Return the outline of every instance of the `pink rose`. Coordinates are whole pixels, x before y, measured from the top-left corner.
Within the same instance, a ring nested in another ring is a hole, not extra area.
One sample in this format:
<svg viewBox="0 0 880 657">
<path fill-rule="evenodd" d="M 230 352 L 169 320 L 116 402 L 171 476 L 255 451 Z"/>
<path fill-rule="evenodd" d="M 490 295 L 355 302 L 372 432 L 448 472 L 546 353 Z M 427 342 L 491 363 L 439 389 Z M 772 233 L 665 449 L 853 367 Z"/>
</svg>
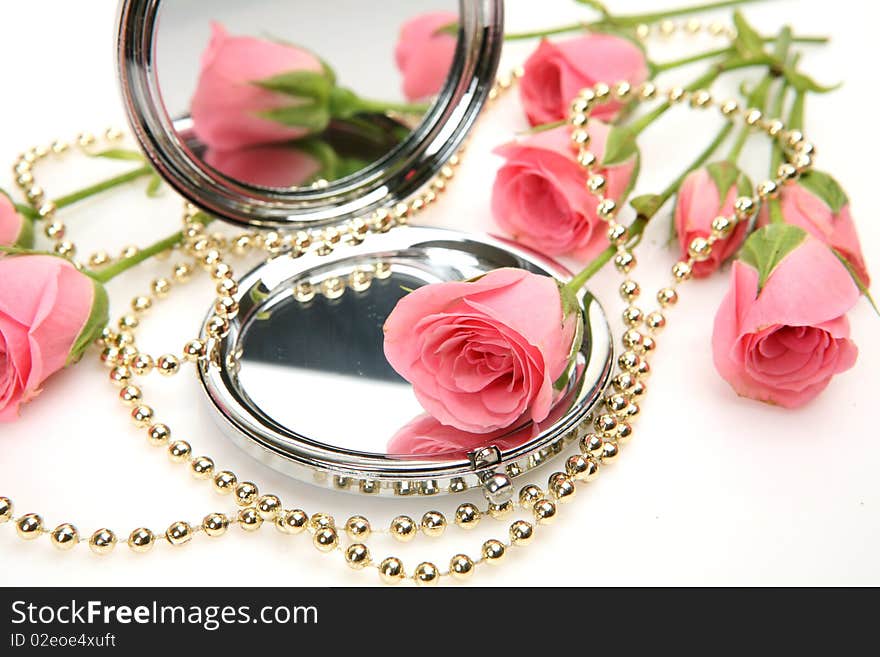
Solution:
<svg viewBox="0 0 880 657">
<path fill-rule="evenodd" d="M 18 213 L 12 200 L 0 189 L 0 246 L 7 246 L 30 247 L 33 242 L 33 231 L 31 222 Z"/>
<path fill-rule="evenodd" d="M 432 416 L 425 414 L 417 417 L 398 431 L 389 442 L 386 451 L 390 455 L 410 456 L 423 459 L 434 457 L 464 457 L 470 452 L 492 444 L 504 451 L 520 446 L 540 431 L 540 424 L 531 424 L 522 430 L 512 430 L 508 427 L 487 433 L 470 433 L 441 423 Z"/>
<path fill-rule="evenodd" d="M 735 166 L 727 162 L 719 162 L 689 173 L 680 187 L 674 215 L 674 223 L 683 259 L 688 259 L 688 248 L 692 240 L 697 237 L 709 238 L 713 220 L 719 216 L 732 217 L 736 198 L 742 194 L 751 195 L 751 183 Z M 729 237 L 716 241 L 709 259 L 695 264 L 693 272 L 696 277 L 704 277 L 713 273 L 725 261 L 737 251 L 748 233 L 748 222 L 738 222 Z"/>
<path fill-rule="evenodd" d="M 200 74 L 191 106 L 194 132 L 203 143 L 214 149 L 236 149 L 254 145 L 295 139 L 323 129 L 329 119 L 325 86 L 332 86 L 320 60 L 311 53 L 298 47 L 255 38 L 230 36 L 221 24 L 212 23 L 212 40 L 202 58 Z M 322 79 L 325 85 L 313 85 Z"/>
<path fill-rule="evenodd" d="M 855 275 L 866 288 L 870 287 L 870 278 L 861 248 L 855 225 L 850 212 L 849 200 L 845 192 L 830 175 L 819 171 L 811 171 L 803 176 L 798 182 L 782 187 L 780 195 L 782 216 L 786 222 L 800 227 L 835 250 L 852 268 Z M 765 205 L 759 216 L 758 225 L 766 225 L 769 220 L 768 210 Z"/>
<path fill-rule="evenodd" d="M 564 126 L 535 133 L 500 147 L 495 152 L 507 159 L 497 173 L 492 192 L 492 213 L 497 223 L 517 240 L 549 255 L 572 254 L 581 259 L 588 259 L 608 245 L 604 223 L 599 219 L 596 210 L 599 200 L 585 188 L 585 173 L 576 161 L 576 153 L 572 146 L 568 129 Z M 619 200 L 631 184 L 639 156 L 635 154 L 622 162 L 597 169 L 606 179 L 606 196 Z M 591 120 L 587 125 L 591 136 L 590 149 L 601 163 L 611 127 L 601 121 Z"/>
<path fill-rule="evenodd" d="M 231 150 L 208 150 L 205 154 L 206 163 L 231 179 L 255 185 L 274 188 L 283 188 L 299 186 L 313 179 L 322 169 L 321 162 L 309 153 L 293 144 L 289 145 L 256 146 L 250 148 Z"/>
<path fill-rule="evenodd" d="M 67 364 L 76 360 L 107 323 L 107 297 L 103 287 L 77 269 L 68 260 L 48 255 L 21 255 L 0 258 L 0 385 L 0 423 L 17 419 L 20 406 L 37 395 L 44 381 Z"/>
<path fill-rule="evenodd" d="M 553 401 L 554 383 L 566 370 L 578 320 L 577 313 L 564 317 L 559 286 L 554 279 L 517 269 L 506 268 L 493 271 L 473 282 L 456 282 L 433 284 L 419 288 L 402 298 L 386 321 L 384 347 L 386 358 L 395 370 L 413 386 L 416 397 L 426 411 L 441 423 L 472 433 L 488 433 L 508 426 L 521 418 L 539 422 L 548 417 Z"/>
<path fill-rule="evenodd" d="M 634 86 L 645 81 L 648 76 L 647 60 L 642 50 L 632 42 L 622 37 L 599 33 L 594 33 L 555 42 L 542 40 L 535 52 L 527 59 L 523 77 L 520 84 L 521 99 L 529 121 L 533 126 L 566 119 L 570 111 L 570 103 L 581 89 L 594 86 L 598 81 L 613 84 L 619 81 L 627 81 Z M 613 121 L 622 106 L 619 102 L 615 101 L 598 105 L 592 115 L 596 118 Z"/>
<path fill-rule="evenodd" d="M 746 243 L 731 272 L 731 286 L 717 313 L 712 341 L 715 367 L 739 395 L 789 408 L 800 407 L 815 397 L 829 384 L 832 377 L 852 367 L 857 358 L 857 348 L 849 338 L 850 330 L 845 314 L 859 299 L 860 293 L 845 268 L 826 245 L 793 226 L 772 224 L 753 235 Z"/>
<path fill-rule="evenodd" d="M 457 28 L 458 14 L 451 12 L 433 12 L 420 15 L 404 23 L 400 31 L 400 36 L 395 51 L 395 58 L 397 65 L 403 76 L 403 93 L 409 101 L 423 100 L 438 94 L 448 76 L 457 46 Z M 443 29 L 451 26 L 455 28 L 455 34 Z"/>
</svg>

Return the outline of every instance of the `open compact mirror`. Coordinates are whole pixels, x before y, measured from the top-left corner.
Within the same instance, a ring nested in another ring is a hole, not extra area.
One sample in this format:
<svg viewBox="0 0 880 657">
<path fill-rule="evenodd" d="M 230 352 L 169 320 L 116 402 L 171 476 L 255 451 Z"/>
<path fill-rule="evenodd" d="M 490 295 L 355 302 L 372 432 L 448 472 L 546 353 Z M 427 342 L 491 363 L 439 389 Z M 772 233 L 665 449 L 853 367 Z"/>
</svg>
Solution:
<svg viewBox="0 0 880 657">
<path fill-rule="evenodd" d="M 501 48 L 502 0 L 390 0 L 377 7 L 355 0 L 330 2 L 318 12 L 301 0 L 218 1 L 170 0 L 123 0 L 120 15 L 119 60 L 123 92 L 132 127 L 155 169 L 192 204 L 229 222 L 269 231 L 278 245 L 268 259 L 238 281 L 236 313 L 221 336 L 210 333 L 213 312 L 208 313 L 202 335 L 211 347 L 200 367 L 201 383 L 223 429 L 252 456 L 296 478 L 346 491 L 385 495 L 432 495 L 482 487 L 494 502 L 508 498 L 512 479 L 559 453 L 567 441 L 578 439 L 611 374 L 612 348 L 604 312 L 588 292 L 579 297 L 586 331 L 566 384 L 556 392 L 550 416 L 539 424 L 524 420 L 489 434 L 469 434 L 425 415 L 411 388 L 388 363 L 383 352 L 383 324 L 400 298 L 429 283 L 473 279 L 499 267 L 515 267 L 565 280 L 567 272 L 556 263 L 505 240 L 407 224 L 413 202 L 456 153 L 492 89 Z M 438 41 L 430 57 L 405 45 L 411 35 Z"/>
</svg>

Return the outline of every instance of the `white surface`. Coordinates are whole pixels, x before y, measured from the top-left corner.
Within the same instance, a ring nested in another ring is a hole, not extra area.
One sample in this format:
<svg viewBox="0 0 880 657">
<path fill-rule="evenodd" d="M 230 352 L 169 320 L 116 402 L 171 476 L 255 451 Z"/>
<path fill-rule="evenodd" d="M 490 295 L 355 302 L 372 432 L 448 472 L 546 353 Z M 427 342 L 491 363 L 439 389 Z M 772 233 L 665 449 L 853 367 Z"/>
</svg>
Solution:
<svg viewBox="0 0 880 657">
<path fill-rule="evenodd" d="M 481 568 L 474 583 L 502 585 L 799 584 L 880 584 L 880 482 L 876 474 L 880 453 L 874 414 L 878 365 L 877 319 L 863 301 L 851 313 L 853 337 L 862 349 L 857 368 L 837 378 L 818 401 L 794 413 L 737 398 L 713 370 L 709 341 L 712 317 L 728 282 L 720 277 L 688 285 L 662 336 L 637 432 L 617 463 L 562 511 L 559 522 L 498 569 Z M 101 367 L 93 356 L 55 379 L 17 424 L 0 427 L 0 494 L 12 496 L 20 512 L 39 511 L 50 525 L 69 520 L 85 531 L 108 525 L 122 535 L 138 525 L 161 528 L 178 519 L 194 520 L 231 505 L 155 450 L 129 424 Z M 0 13 L 0 54 L 4 83 L 0 154 L 10 162 L 21 149 L 82 130 L 123 123 L 113 64 L 114 1 L 76 3 L 59 0 L 5 3 Z M 232 530 L 223 540 L 198 539 L 184 549 L 159 548 L 144 558 L 121 548 L 110 558 L 96 559 L 85 549 L 59 555 L 45 542 L 23 543 L 9 526 L 0 528 L 1 584 L 193 585 L 198 584 L 348 585 L 377 583 L 375 574 L 349 572 L 339 557 L 320 556 L 305 537 L 285 538 L 269 527 L 255 536 Z M 820 167 L 835 173 L 850 193 L 868 261 L 876 267 L 880 244 L 875 174 L 875 102 L 865 89 L 876 77 L 875 11 L 853 1 L 828 4 L 812 0 L 776 2 L 747 8 L 748 15 L 766 33 L 791 20 L 799 33 L 829 33 L 835 42 L 823 50 L 808 50 L 802 65 L 823 82 L 847 81 L 837 94 L 809 99 L 808 132 L 820 147 Z M 330 494 L 287 480 L 242 455 L 215 431 L 193 379 L 185 374 L 170 383 L 152 378 L 144 384 L 147 398 L 178 435 L 218 461 L 280 495 L 287 505 L 333 512 L 339 520 L 356 511 L 384 524 L 393 514 L 425 511 L 425 502 L 387 502 Z M 489 190 L 498 160 L 488 151 L 525 125 L 513 97 L 481 124 L 455 185 L 424 221 L 475 230 L 490 230 Z M 68 226 L 84 249 L 144 242 L 177 228 L 179 204 L 168 191 L 162 200 L 147 201 L 139 188 L 108 199 L 87 203 L 67 215 Z M 683 110 L 656 126 L 646 144 L 641 191 L 656 191 L 708 139 L 691 113 Z M 195 331 L 210 292 L 204 279 L 168 300 L 144 323 L 142 345 L 154 353 L 178 349 Z M 504 525 L 487 521 L 474 533 L 451 529 L 440 543 L 422 539 L 404 547 L 376 542 L 373 555 L 402 554 L 410 566 L 424 557 L 443 565 L 455 550 L 475 554 L 485 536 L 505 534 Z M 510 29 L 536 28 L 585 14 L 568 0 L 537 3 L 509 1 Z M 667 227 L 661 216 L 643 245 L 638 278 L 651 291 L 664 281 L 674 255 L 663 248 Z M 155 263 L 111 285 L 114 312 L 171 263 Z M 50 170 L 46 187 L 53 196 L 99 176 L 97 164 Z M 595 292 L 617 318 L 617 275 L 608 270 L 595 279 Z M 661 2 L 611 0 L 616 10 L 656 9 Z M 520 60 L 530 46 L 509 50 L 507 63 Z M 458 499 L 431 501 L 450 515 Z M 702 39 L 686 48 L 702 50 L 713 45 Z M 657 61 L 674 53 L 651 48 Z M 669 78 L 687 80 L 695 74 L 684 71 Z M 0 184 L 9 187 L 8 169 L 4 168 Z M 717 87 L 734 89 L 732 78 Z"/>
</svg>

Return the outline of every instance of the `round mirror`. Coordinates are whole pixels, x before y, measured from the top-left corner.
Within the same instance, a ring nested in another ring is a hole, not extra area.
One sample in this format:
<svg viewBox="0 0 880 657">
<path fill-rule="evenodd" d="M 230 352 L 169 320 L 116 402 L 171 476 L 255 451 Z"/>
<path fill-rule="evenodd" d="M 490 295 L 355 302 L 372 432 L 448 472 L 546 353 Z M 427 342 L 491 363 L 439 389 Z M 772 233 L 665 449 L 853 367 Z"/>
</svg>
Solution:
<svg viewBox="0 0 880 657">
<path fill-rule="evenodd" d="M 217 0 L 209 3 L 190 0 L 124 0 L 121 7 L 119 46 L 120 77 L 130 121 L 149 158 L 166 180 L 194 204 L 222 217 L 249 225 L 298 228 L 336 224 L 406 198 L 428 181 L 457 148 L 479 110 L 492 81 L 500 50 L 501 0 L 388 0 L 379 7 L 357 0 L 339 0 L 317 7 L 303 0 Z"/>
<path fill-rule="evenodd" d="M 560 278 L 566 274 L 551 262 L 499 240 L 422 227 L 400 227 L 383 236 L 381 246 L 372 241 L 329 256 L 308 255 L 296 259 L 285 254 L 258 267 L 240 281 L 236 300 L 240 307 L 227 336 L 216 344 L 215 351 L 200 370 L 211 400 L 234 431 L 230 433 L 246 449 L 274 467 L 294 475 L 327 481 L 329 471 L 337 488 L 361 490 L 361 483 L 394 494 L 403 482 L 421 491 L 428 481 L 431 492 L 447 492 L 462 486 L 478 484 L 471 458 L 482 449 L 497 450 L 501 471 L 518 474 L 536 465 L 565 440 L 579 437 L 579 426 L 607 384 L 612 358 L 608 328 L 600 305 L 589 296 L 582 297 L 586 336 L 567 385 L 556 393 L 551 415 L 539 425 L 526 420 L 490 434 L 472 434 L 444 425 L 424 413 L 411 388 L 389 365 L 383 352 L 383 324 L 398 301 L 411 290 L 429 283 L 469 279 L 501 267 L 515 267 Z"/>
</svg>

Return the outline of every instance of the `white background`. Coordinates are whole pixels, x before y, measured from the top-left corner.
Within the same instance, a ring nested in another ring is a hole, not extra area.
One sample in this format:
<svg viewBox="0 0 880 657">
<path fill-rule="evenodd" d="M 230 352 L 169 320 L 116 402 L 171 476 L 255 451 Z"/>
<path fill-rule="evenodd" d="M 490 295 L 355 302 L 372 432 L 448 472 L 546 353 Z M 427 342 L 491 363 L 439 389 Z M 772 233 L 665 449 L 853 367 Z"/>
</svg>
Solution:
<svg viewBox="0 0 880 657">
<path fill-rule="evenodd" d="M 710 346 L 711 322 L 727 284 L 726 274 L 687 286 L 661 340 L 637 432 L 617 463 L 562 510 L 561 520 L 526 550 L 515 550 L 501 569 L 481 568 L 475 583 L 501 585 L 880 584 L 880 478 L 880 449 L 875 422 L 880 322 L 863 300 L 851 313 L 852 333 L 862 352 L 855 369 L 838 377 L 821 397 L 801 411 L 787 411 L 738 398 L 713 370 Z M 154 449 L 130 425 L 93 353 L 82 364 L 56 377 L 16 424 L 0 426 L 0 494 L 12 496 L 19 512 L 39 511 L 50 526 L 69 520 L 86 532 L 108 525 L 124 538 L 134 526 L 164 527 L 176 519 L 196 520 L 212 510 L 230 510 L 231 499 L 220 498 Z M 3 3 L 0 13 L 0 64 L 3 74 L 0 156 L 9 160 L 29 146 L 123 122 L 113 62 L 115 1 L 35 0 Z M 45 541 L 24 544 L 9 525 L 0 528 L 0 584 L 221 585 L 351 585 L 376 583 L 375 574 L 350 572 L 339 557 L 319 556 L 305 536 L 286 538 L 268 527 L 254 536 L 235 530 L 219 541 L 199 538 L 182 550 L 161 546 L 145 557 L 120 546 L 110 558 L 96 558 L 85 548 L 60 555 Z M 837 94 L 809 98 L 807 131 L 820 147 L 820 167 L 833 172 L 849 191 L 869 264 L 877 275 L 880 234 L 876 188 L 876 101 L 868 87 L 876 83 L 876 12 L 866 2 L 776 1 L 746 8 L 747 14 L 765 34 L 790 21 L 798 32 L 832 34 L 831 46 L 807 49 L 802 66 L 822 82 L 846 81 Z M 424 511 L 424 503 L 364 499 L 333 494 L 285 479 L 244 456 L 215 430 L 193 378 L 185 375 L 169 382 L 152 375 L 143 388 L 161 418 L 199 451 L 281 496 L 286 505 L 333 512 L 340 521 L 357 511 L 383 525 L 396 513 Z M 499 161 L 489 150 L 526 126 L 517 103 L 510 97 L 481 124 L 454 187 L 423 221 L 473 230 L 492 230 L 488 193 Z M 167 190 L 161 200 L 147 200 L 138 186 L 107 200 L 90 201 L 65 215 L 73 237 L 87 250 L 148 242 L 177 228 L 179 204 Z M 656 125 L 647 139 L 640 191 L 657 191 L 714 133 L 711 120 L 682 111 Z M 194 334 L 210 293 L 205 279 L 163 303 L 144 324 L 142 346 L 154 354 L 175 350 Z M 443 565 L 456 550 L 476 554 L 483 538 L 506 533 L 503 525 L 488 521 L 468 535 L 453 527 L 439 543 L 422 538 L 407 547 L 376 542 L 373 555 L 401 554 L 411 566 L 426 557 Z M 509 30 L 532 29 L 590 15 L 572 1 L 508 1 Z M 668 222 L 659 216 L 643 245 L 638 277 L 650 291 L 664 282 L 675 254 L 664 248 Z M 116 169 L 72 159 L 70 166 L 44 166 L 45 187 L 53 197 Z M 110 286 L 115 312 L 172 263 L 150 264 Z M 618 277 L 610 270 L 595 278 L 594 290 L 616 319 Z M 688 42 L 649 48 L 656 61 L 715 46 L 707 37 Z M 661 2 L 610 0 L 615 11 L 656 10 Z M 522 60 L 531 46 L 519 44 L 506 53 L 507 66 Z M 748 152 L 758 174 L 764 170 L 765 143 Z M 434 500 L 449 516 L 459 500 Z M 719 93 L 733 92 L 737 77 L 718 84 Z M 668 79 L 686 81 L 699 71 L 680 71 Z M 4 166 L 0 186 L 11 187 L 10 170 Z"/>
</svg>

